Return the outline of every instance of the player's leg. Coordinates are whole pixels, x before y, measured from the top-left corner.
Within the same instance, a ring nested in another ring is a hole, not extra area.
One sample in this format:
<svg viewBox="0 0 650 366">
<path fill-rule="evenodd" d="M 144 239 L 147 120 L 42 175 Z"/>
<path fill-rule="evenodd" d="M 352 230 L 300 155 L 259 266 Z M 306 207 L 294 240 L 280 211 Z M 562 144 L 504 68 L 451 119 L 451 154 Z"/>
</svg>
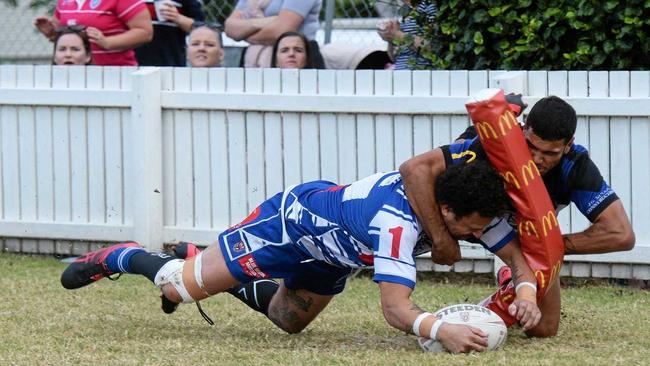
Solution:
<svg viewBox="0 0 650 366">
<path fill-rule="evenodd" d="M 538 304 L 542 314 L 542 317 L 538 325 L 534 328 L 526 332 L 527 335 L 533 337 L 552 337 L 556 335 L 559 327 L 561 312 L 561 296 L 560 281 L 558 277 L 549 288 L 546 294 L 540 303 Z"/>
<path fill-rule="evenodd" d="M 256 279 L 249 282 L 238 284 L 226 290 L 227 292 L 243 302 L 252 309 L 268 317 L 268 310 L 270 302 L 280 285 L 274 279 Z M 177 257 L 184 259 L 192 258 L 201 252 L 194 244 L 183 242 L 174 247 L 173 251 Z"/>
<path fill-rule="evenodd" d="M 282 283 L 273 297 L 268 308 L 268 318 L 280 328 L 289 333 L 300 333 L 329 303 L 334 295 L 320 295 L 304 289 L 289 289 Z"/>
<path fill-rule="evenodd" d="M 213 245 L 197 255 L 186 260 L 178 259 L 174 262 L 170 262 L 158 270 L 154 279 L 154 283 L 161 288 L 164 296 L 172 302 L 179 303 L 198 301 L 221 292 L 240 283 L 232 275 L 226 264 L 219 245 Z"/>
</svg>

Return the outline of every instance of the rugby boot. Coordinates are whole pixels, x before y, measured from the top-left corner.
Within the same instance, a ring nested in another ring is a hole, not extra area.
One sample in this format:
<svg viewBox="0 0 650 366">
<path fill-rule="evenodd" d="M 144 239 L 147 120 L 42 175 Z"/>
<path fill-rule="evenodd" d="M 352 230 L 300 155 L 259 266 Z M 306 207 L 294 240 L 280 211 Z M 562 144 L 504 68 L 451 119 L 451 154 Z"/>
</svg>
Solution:
<svg viewBox="0 0 650 366">
<path fill-rule="evenodd" d="M 61 284 L 67 289 L 76 289 L 82 287 L 99 280 L 105 277 L 115 281 L 121 273 L 116 277 L 112 278 L 111 275 L 115 273 L 109 270 L 106 264 L 106 258 L 112 253 L 119 249 L 131 247 L 142 248 L 136 242 L 128 242 L 126 243 L 117 244 L 107 247 L 98 249 L 85 254 L 78 258 L 65 269 L 61 276 Z"/>
<path fill-rule="evenodd" d="M 186 260 L 198 255 L 201 251 L 195 244 L 187 242 L 178 242 L 180 243 L 173 247 L 173 251 L 175 256 L 181 259 L 185 259 Z"/>
<path fill-rule="evenodd" d="M 511 280 L 512 276 L 512 272 L 509 266 L 503 266 L 498 270 L 497 275 L 497 282 L 499 287 L 501 287 L 506 284 Z"/>
</svg>

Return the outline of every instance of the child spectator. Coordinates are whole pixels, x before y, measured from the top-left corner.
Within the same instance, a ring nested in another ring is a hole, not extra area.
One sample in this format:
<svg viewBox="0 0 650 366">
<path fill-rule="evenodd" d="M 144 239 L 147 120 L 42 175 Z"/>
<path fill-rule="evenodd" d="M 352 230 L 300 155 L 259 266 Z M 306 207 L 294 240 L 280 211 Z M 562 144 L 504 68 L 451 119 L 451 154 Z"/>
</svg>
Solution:
<svg viewBox="0 0 650 366">
<path fill-rule="evenodd" d="M 415 19 L 407 17 L 400 23 L 394 20 L 387 21 L 380 24 L 378 32 L 381 38 L 388 42 L 388 53 L 395 62 L 394 70 L 423 69 L 430 69 L 432 66 L 430 61 L 420 55 L 420 47 L 423 41 L 419 27 Z M 427 22 L 433 22 L 437 11 L 436 7 L 428 0 L 422 0 L 415 10 L 417 12 L 426 16 Z M 410 45 L 401 45 L 400 43 L 404 41 L 406 33 L 413 36 L 413 43 Z M 403 1 L 410 6 L 410 0 Z"/>
</svg>

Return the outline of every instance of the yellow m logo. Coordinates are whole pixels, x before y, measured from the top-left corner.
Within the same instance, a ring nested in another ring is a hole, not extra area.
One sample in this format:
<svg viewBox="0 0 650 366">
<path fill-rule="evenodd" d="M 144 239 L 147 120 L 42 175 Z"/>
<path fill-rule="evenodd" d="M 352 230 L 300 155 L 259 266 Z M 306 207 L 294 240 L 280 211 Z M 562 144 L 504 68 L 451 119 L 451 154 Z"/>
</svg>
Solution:
<svg viewBox="0 0 650 366">
<path fill-rule="evenodd" d="M 532 160 L 529 160 L 526 164 L 522 165 L 521 170 L 521 174 L 524 180 L 525 185 L 528 186 L 529 182 L 527 176 L 528 175 L 529 176 L 531 181 L 535 179 L 535 175 L 540 176 L 539 170 L 537 168 L 535 164 Z"/>
<path fill-rule="evenodd" d="M 476 129 L 478 133 L 481 140 L 489 139 L 491 133 L 492 137 L 492 138 L 496 139 L 497 135 L 493 127 L 487 122 L 480 122 L 476 123 Z"/>
<path fill-rule="evenodd" d="M 513 126 L 517 125 L 517 122 L 513 114 L 508 110 L 506 110 L 503 115 L 502 114 L 499 118 L 499 126 L 502 136 L 505 136 L 507 132 L 511 130 Z"/>
<path fill-rule="evenodd" d="M 519 235 L 523 235 L 524 230 L 528 236 L 532 236 L 533 233 L 537 239 L 539 236 L 535 226 L 533 222 L 529 220 L 527 220 L 527 221 L 519 223 L 518 228 Z"/>
<path fill-rule="evenodd" d="M 500 173 L 501 177 L 502 176 L 506 183 L 508 183 L 514 186 L 518 189 L 521 189 L 519 182 L 515 175 L 510 171 L 506 171 L 505 173 Z"/>
<path fill-rule="evenodd" d="M 552 229 L 553 229 L 553 224 L 556 228 L 558 226 L 558 222 L 554 212 L 552 211 L 548 211 L 548 213 L 542 217 L 543 233 L 543 234 L 545 238 Z M 548 230 L 547 228 L 548 225 Z"/>
</svg>

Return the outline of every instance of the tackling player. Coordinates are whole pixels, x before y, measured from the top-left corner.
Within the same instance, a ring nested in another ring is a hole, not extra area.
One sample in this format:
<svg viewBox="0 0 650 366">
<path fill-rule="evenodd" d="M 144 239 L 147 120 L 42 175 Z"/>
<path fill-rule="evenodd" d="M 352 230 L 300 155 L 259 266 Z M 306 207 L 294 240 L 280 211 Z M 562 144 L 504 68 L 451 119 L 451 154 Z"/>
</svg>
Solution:
<svg viewBox="0 0 650 366">
<path fill-rule="evenodd" d="M 438 340 L 451 352 L 484 351 L 487 345 L 486 335 L 476 328 L 444 322 L 419 308 L 410 299 L 416 280 L 415 255 L 430 249 L 417 247 L 420 225 L 407 200 L 399 172 L 377 174 L 345 186 L 323 181 L 317 181 L 293 186 L 265 201 L 243 221 L 219 234 L 218 243 L 201 252 L 193 251 L 186 260 L 166 255 L 148 253 L 135 243 L 119 244 L 91 252 L 79 258 L 64 271 L 61 278 L 63 286 L 69 289 L 79 288 L 116 273 L 136 273 L 144 275 L 163 291 L 163 311 L 172 313 L 179 303 L 197 302 L 219 292 L 228 291 L 257 311 L 261 312 L 280 328 L 290 333 L 300 332 L 327 306 L 333 296 L 343 291 L 348 276 L 358 268 L 374 266 L 373 280 L 379 284 L 382 310 L 388 323 L 397 329 Z M 488 163 L 479 163 L 451 168 L 437 178 L 436 196 L 445 229 L 456 239 L 479 237 L 489 246 L 499 247 L 515 235 L 514 230 L 500 217 L 510 207 L 501 177 Z M 516 245 L 511 245 L 496 251 L 514 270 L 518 297 L 509 310 L 527 329 L 535 326 L 541 317 L 532 289 L 535 278 Z M 279 284 L 269 278 L 283 278 L 283 283 Z"/>
<path fill-rule="evenodd" d="M 529 112 L 523 129 L 532 158 L 542 176 L 549 195 L 557 212 L 573 202 L 579 210 L 593 224 L 583 232 L 564 235 L 565 254 L 592 254 L 631 250 L 635 240 L 631 225 L 620 200 L 603 179 L 598 169 L 589 157 L 587 149 L 574 143 L 577 118 L 575 110 L 559 97 L 551 96 L 540 99 Z M 488 160 L 474 129 L 470 126 L 457 142 L 438 148 L 410 159 L 400 166 L 407 196 L 425 232 L 431 235 L 433 243 L 432 257 L 436 263 L 451 264 L 460 259 L 460 250 L 457 240 L 445 229 L 444 222 L 440 216 L 434 194 L 436 177 L 452 166 Z M 538 326 L 527 331 L 529 336 L 550 337 L 557 333 L 560 317 L 560 287 L 559 277 L 550 286 L 540 305 L 542 318 Z M 506 283 L 511 275 L 506 266 L 499 271 L 499 285 Z M 521 102 L 520 107 L 526 107 Z"/>
</svg>

